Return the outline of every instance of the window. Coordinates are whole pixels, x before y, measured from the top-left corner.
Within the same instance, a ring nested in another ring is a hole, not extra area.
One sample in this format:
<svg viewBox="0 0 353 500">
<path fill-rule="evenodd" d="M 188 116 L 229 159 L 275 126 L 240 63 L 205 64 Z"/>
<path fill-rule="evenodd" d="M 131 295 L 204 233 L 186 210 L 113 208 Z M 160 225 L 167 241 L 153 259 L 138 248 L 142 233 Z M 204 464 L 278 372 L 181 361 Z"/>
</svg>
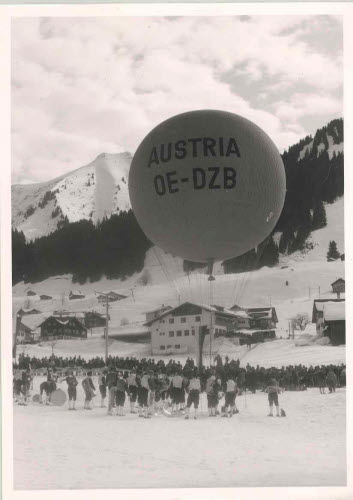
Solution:
<svg viewBox="0 0 353 500">
<path fill-rule="evenodd" d="M 184 330 L 184 336 L 189 336 L 189 330 Z"/>
<path fill-rule="evenodd" d="M 186 322 L 186 318 L 185 317 L 181 317 L 181 323 L 185 323 Z"/>
<path fill-rule="evenodd" d="M 200 316 L 196 316 L 195 319 L 196 322 L 200 322 L 201 321 L 201 317 Z"/>
<path fill-rule="evenodd" d="M 180 349 L 180 344 L 178 344 L 176 345 L 175 346 L 176 349 Z"/>
<path fill-rule="evenodd" d="M 160 345 L 159 348 L 161 350 L 165 350 L 165 346 L 164 345 Z"/>
<path fill-rule="evenodd" d="M 192 330 L 192 335 L 195 336 L 195 332 L 196 331 Z"/>
<path fill-rule="evenodd" d="M 178 337 L 181 337 L 182 335 L 182 331 L 178 331 L 176 332 Z"/>
<path fill-rule="evenodd" d="M 174 337 L 174 331 L 169 331 L 169 337 Z"/>
<path fill-rule="evenodd" d="M 160 336 L 164 336 L 165 334 L 165 332 L 160 332 L 159 334 Z"/>
<path fill-rule="evenodd" d="M 170 349 L 172 346 L 173 345 L 167 345 L 167 349 Z"/>
<path fill-rule="evenodd" d="M 174 318 L 170 318 L 169 321 L 170 324 L 173 324 L 174 322 Z"/>
</svg>

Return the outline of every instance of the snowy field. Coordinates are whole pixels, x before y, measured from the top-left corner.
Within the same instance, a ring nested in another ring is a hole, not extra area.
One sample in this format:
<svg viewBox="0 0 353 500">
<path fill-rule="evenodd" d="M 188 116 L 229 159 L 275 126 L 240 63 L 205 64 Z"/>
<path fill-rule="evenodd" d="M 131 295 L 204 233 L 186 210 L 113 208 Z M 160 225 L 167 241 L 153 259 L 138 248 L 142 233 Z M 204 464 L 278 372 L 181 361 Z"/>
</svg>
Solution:
<svg viewBox="0 0 353 500">
<path fill-rule="evenodd" d="M 149 421 L 127 413 L 125 417 L 108 416 L 105 408 L 96 407 L 91 411 L 83 411 L 83 394 L 80 382 L 77 411 L 68 411 L 66 405 L 62 407 L 42 406 L 31 403 L 26 407 L 14 405 L 14 489 L 74 489 L 97 488 L 198 487 L 344 486 L 346 482 L 346 448 L 345 389 L 339 388 L 335 394 L 320 395 L 318 388 L 302 392 L 286 392 L 280 395 L 280 404 L 288 414 L 286 418 L 268 418 L 267 396 L 263 393 L 248 394 L 237 399 L 239 414 L 230 419 L 208 418 L 204 394 L 201 402 L 200 417 L 197 421 L 155 416 Z M 34 379 L 34 393 L 38 392 L 40 377 Z"/>
</svg>

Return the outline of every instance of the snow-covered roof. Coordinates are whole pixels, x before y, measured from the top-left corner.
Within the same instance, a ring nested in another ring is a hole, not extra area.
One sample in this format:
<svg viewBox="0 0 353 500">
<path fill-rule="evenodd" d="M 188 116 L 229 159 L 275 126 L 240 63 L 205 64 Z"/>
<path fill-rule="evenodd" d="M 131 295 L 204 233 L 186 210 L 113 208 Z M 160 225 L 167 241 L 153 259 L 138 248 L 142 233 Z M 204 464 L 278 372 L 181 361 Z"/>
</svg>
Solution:
<svg viewBox="0 0 353 500">
<path fill-rule="evenodd" d="M 53 314 L 53 316 L 57 319 L 61 317 L 72 317 L 79 318 L 83 319 L 85 316 L 86 315 L 82 312 L 62 311 L 55 311 Z"/>
<path fill-rule="evenodd" d="M 170 306 L 165 306 L 163 305 L 158 308 L 151 310 L 145 312 L 144 314 L 148 314 L 156 312 L 169 310 L 173 308 Z"/>
<path fill-rule="evenodd" d="M 332 321 L 345 320 L 345 302 L 327 302 L 323 304 L 323 310 L 324 320 L 327 321 Z"/>
<path fill-rule="evenodd" d="M 19 310 L 26 314 L 27 314 L 31 313 L 34 314 L 35 312 L 40 313 L 40 311 L 34 308 L 22 308 Z"/>
<path fill-rule="evenodd" d="M 39 326 L 50 314 L 46 314 L 40 313 L 42 314 L 34 314 L 23 316 L 21 319 L 21 323 L 28 328 L 33 331 L 37 329 Z"/>
<path fill-rule="evenodd" d="M 232 311 L 232 310 L 216 308 L 215 306 L 210 306 L 210 305 L 193 302 L 185 302 L 184 305 L 188 303 L 210 312 L 218 313 L 219 314 L 229 316 L 236 318 L 240 316 L 244 318 L 244 317 L 248 317 L 244 311 Z M 149 325 L 167 315 L 180 308 L 183 304 L 181 304 L 173 308 L 167 310 L 158 316 L 144 324 Z"/>
<path fill-rule="evenodd" d="M 145 326 L 143 322 L 135 322 L 137 323 L 133 323 L 116 328 L 110 332 L 110 336 L 131 336 L 136 335 L 136 336 L 149 333 L 150 329 L 146 326 Z"/>
</svg>

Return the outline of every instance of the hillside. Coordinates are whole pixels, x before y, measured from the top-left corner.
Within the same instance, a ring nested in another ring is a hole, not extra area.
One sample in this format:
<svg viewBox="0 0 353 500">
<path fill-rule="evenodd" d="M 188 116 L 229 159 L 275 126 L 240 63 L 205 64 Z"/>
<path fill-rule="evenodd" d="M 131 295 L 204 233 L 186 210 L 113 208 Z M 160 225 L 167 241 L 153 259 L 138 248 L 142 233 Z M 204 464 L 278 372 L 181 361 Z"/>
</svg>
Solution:
<svg viewBox="0 0 353 500">
<path fill-rule="evenodd" d="M 44 183 L 12 186 L 12 226 L 25 234 L 27 240 L 31 240 L 50 233 L 62 225 L 64 221 L 73 222 L 83 219 L 91 219 L 94 223 L 115 213 L 129 209 L 130 205 L 127 184 L 128 174 L 132 156 L 128 153 L 109 154 L 103 153 L 90 163 L 68 174 Z"/>
</svg>

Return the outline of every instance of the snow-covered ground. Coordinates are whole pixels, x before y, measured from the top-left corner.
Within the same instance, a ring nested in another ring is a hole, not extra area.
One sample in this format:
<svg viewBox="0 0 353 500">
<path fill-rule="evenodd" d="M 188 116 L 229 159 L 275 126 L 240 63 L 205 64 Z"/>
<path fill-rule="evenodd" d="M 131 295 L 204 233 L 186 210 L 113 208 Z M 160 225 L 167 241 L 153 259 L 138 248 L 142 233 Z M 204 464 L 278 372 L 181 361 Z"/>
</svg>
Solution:
<svg viewBox="0 0 353 500">
<path fill-rule="evenodd" d="M 280 395 L 280 404 L 287 413 L 287 418 L 268 418 L 267 396 L 263 393 L 249 394 L 236 399 L 240 413 L 231 419 L 208 418 L 205 396 L 201 397 L 200 418 L 196 421 L 161 416 L 146 420 L 127 413 L 125 417 L 108 416 L 105 408 L 96 407 L 91 411 L 83 411 L 83 394 L 80 382 L 77 412 L 67 411 L 67 406 L 59 407 L 42 406 L 32 403 L 26 407 L 14 405 L 14 489 L 75 489 L 98 488 L 189 487 L 341 486 L 346 485 L 346 448 L 345 389 L 339 388 L 335 394 L 320 395 L 318 388 L 302 392 L 286 392 Z M 38 391 L 40 377 L 35 377 L 34 393 Z"/>
</svg>

